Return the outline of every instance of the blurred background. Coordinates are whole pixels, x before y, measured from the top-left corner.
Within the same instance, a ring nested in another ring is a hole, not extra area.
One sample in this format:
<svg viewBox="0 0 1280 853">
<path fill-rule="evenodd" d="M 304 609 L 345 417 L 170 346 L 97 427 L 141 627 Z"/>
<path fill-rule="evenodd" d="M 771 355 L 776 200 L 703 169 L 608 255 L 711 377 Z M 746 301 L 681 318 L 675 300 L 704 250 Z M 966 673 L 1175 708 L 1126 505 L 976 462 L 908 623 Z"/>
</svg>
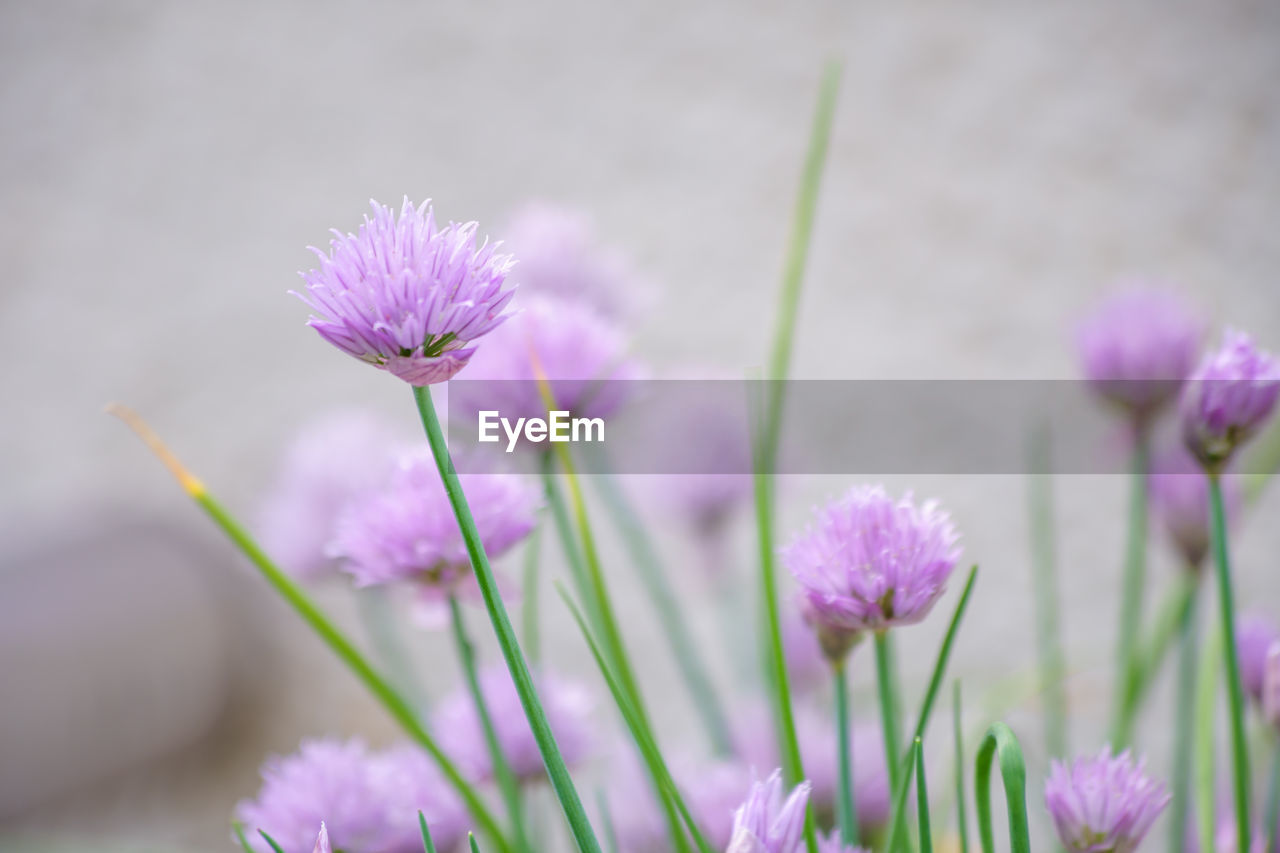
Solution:
<svg viewBox="0 0 1280 853">
<path fill-rule="evenodd" d="M 1067 378 L 1077 375 L 1070 332 L 1082 313 L 1121 278 L 1145 274 L 1172 282 L 1213 321 L 1249 328 L 1264 347 L 1280 348 L 1280 89 L 1280 7 L 1262 0 L 1024 4 L 678 3 L 610 4 L 7 2 L 0 5 L 0 307 L 5 410 L 0 445 L 0 849 L 229 850 L 228 819 L 236 801 L 257 791 L 259 762 L 309 736 L 363 734 L 377 744 L 395 736 L 383 713 L 242 563 L 135 440 L 101 410 L 112 399 L 135 406 L 235 511 L 252 518 L 288 440 L 306 421 L 335 408 L 366 406 L 407 431 L 417 424 L 406 387 L 325 346 L 304 324 L 308 310 L 288 293 L 331 227 L 354 230 L 370 199 L 432 198 L 441 219 L 477 219 L 491 236 L 528 200 L 583 209 L 653 291 L 635 323 L 635 354 L 659 373 L 706 366 L 741 374 L 764 363 L 789 220 L 823 59 L 842 58 L 845 68 L 797 335 L 793 375 L 808 378 Z M 1024 477 L 892 477 L 948 505 L 983 576 L 951 669 L 973 690 L 1034 666 Z M 1072 476 L 1054 483 L 1075 746 L 1096 748 L 1106 719 L 1126 493 L 1125 478 Z M 1239 530 L 1239 598 L 1277 613 L 1280 489 L 1269 490 Z M 666 562 L 722 683 L 732 681 L 692 544 L 660 514 L 653 515 Z M 612 580 L 644 682 L 660 685 L 675 669 L 623 558 Z M 552 598 L 544 602 L 547 657 L 599 687 L 580 640 Z M 856 480 L 844 475 L 785 484 L 778 531 L 789 538 L 814 504 Z M 902 658 L 909 697 L 920 689 L 945 618 L 903 634 Z M 429 688 L 438 695 L 455 680 L 444 633 L 412 634 Z M 694 735 L 691 709 L 677 694 L 654 710 L 672 743 Z M 740 519 L 729 556 L 746 579 L 752 575 L 751 529 Z M 1139 739 L 1163 768 L 1168 714 L 1157 713 Z M 1152 543 L 1152 601 L 1174 576 L 1174 559 Z M 338 586 L 319 590 L 323 602 L 354 627 L 351 596 Z M 1037 718 L 1033 696 L 1007 713 L 1034 740 Z M 870 683 L 869 657 L 854 672 L 860 691 Z"/>
</svg>

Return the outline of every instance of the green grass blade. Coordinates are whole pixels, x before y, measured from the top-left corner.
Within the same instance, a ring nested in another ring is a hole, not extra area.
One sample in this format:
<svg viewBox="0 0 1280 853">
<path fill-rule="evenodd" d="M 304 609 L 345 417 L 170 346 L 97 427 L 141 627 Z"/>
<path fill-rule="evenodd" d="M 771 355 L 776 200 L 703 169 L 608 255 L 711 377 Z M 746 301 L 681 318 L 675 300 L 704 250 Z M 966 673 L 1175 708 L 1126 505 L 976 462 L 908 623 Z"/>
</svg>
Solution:
<svg viewBox="0 0 1280 853">
<path fill-rule="evenodd" d="M 1130 482 L 1131 491 L 1126 551 L 1115 663 L 1115 678 L 1110 743 L 1118 751 L 1128 746 L 1135 709 L 1127 699 L 1133 691 L 1131 683 L 1139 669 L 1137 641 L 1142 619 L 1146 566 L 1146 547 L 1148 520 L 1147 475 L 1149 464 L 1149 441 L 1145 429 L 1136 433 Z"/>
<path fill-rule="evenodd" d="M 932 841 L 927 784 L 923 755 L 922 739 L 917 736 L 913 743 L 914 764 L 917 792 L 917 808 L 919 836 L 921 853 L 932 853 Z"/>
<path fill-rule="evenodd" d="M 1060 602 L 1057 568 L 1052 480 L 1050 473 L 1052 448 L 1049 427 L 1045 424 L 1033 431 L 1029 448 L 1029 477 L 1028 500 L 1032 549 L 1033 581 L 1038 662 L 1047 753 L 1051 756 L 1064 757 L 1068 748 L 1067 718 L 1068 706 L 1065 688 L 1066 662 L 1061 633 Z"/>
<path fill-rule="evenodd" d="M 849 706 L 846 660 L 833 665 L 833 691 L 835 698 L 835 723 L 837 730 L 839 779 L 837 812 L 841 839 L 846 846 L 855 844 L 859 836 L 855 798 L 855 789 L 852 770 L 851 721 Z"/>
<path fill-rule="evenodd" d="M 694 640 L 676 596 L 671 587 L 650 536 L 613 475 L 607 470 L 596 478 L 600 494 L 631 555 L 646 593 L 656 611 L 685 685 L 691 696 L 708 738 L 716 754 L 726 756 L 733 752 L 729 724 L 698 646 Z"/>
<path fill-rule="evenodd" d="M 232 821 L 233 832 L 244 853 L 255 853 L 248 841 L 245 835 L 243 825 L 238 821 Z"/>
<path fill-rule="evenodd" d="M 1197 670 L 1194 730 L 1193 734 L 1195 755 L 1194 791 L 1200 850 L 1214 850 L 1216 828 L 1215 731 L 1220 663 L 1222 654 L 1222 636 L 1220 626 L 1209 631 L 1202 646 Z"/>
<path fill-rule="evenodd" d="M 884 849 L 886 851 L 894 851 L 903 842 L 905 833 L 905 812 L 906 800 L 911 783 L 915 768 L 915 761 L 908 761 L 904 769 L 893 788 L 892 809 L 888 825 L 889 831 Z"/>
<path fill-rule="evenodd" d="M 906 762 L 908 766 L 907 772 L 903 771 L 899 752 L 901 744 L 898 717 L 893 688 L 893 678 L 887 630 L 875 633 L 874 641 L 877 691 L 879 702 L 884 749 L 890 790 L 897 791 L 900 779 L 910 773 L 910 760 Z M 891 838 L 899 835 L 900 826 L 894 826 Z M 898 848 L 890 844 L 886 849 L 891 853 Z M 897 821 L 902 822 L 903 816 L 899 811 Z"/>
<path fill-rule="evenodd" d="M 424 813 L 420 810 L 418 814 L 420 829 L 425 853 L 437 853 L 436 849 L 432 840 Z"/>
<path fill-rule="evenodd" d="M 584 638 L 632 737 L 658 790 L 660 800 L 669 800 L 684 822 L 701 853 L 714 853 L 687 807 L 679 790 L 644 720 L 635 709 L 619 680 L 613 672 L 600 645 L 592 635 L 581 611 L 562 586 L 557 584 L 557 591 L 567 607 Z M 672 826 L 673 842 L 679 846 L 685 844 L 684 835 L 677 826 Z"/>
<path fill-rule="evenodd" d="M 1006 798 L 1009 826 L 1010 850 L 1014 853 L 1031 853 L 1025 794 L 1026 778 L 1025 763 L 1017 737 L 1006 724 L 998 722 L 991 726 L 976 755 L 975 782 L 975 799 L 981 845 L 984 853 L 995 853 L 995 838 L 992 825 L 990 786 L 993 759 L 998 758 Z"/>
<path fill-rule="evenodd" d="M 261 837 L 265 840 L 275 853 L 284 853 L 284 852 L 278 843 L 268 834 L 259 828 L 258 832 Z"/>
<path fill-rule="evenodd" d="M 1169 831 L 1169 848 L 1172 853 L 1181 853 L 1184 849 L 1191 788 L 1194 712 L 1195 704 L 1196 654 L 1198 645 L 1196 609 L 1196 598 L 1193 593 L 1188 599 L 1189 605 L 1184 611 L 1183 620 L 1179 630 L 1178 666 L 1174 708 L 1174 726 L 1175 740 L 1173 746 L 1174 763 L 1172 785 L 1172 798 L 1168 823 Z"/>
<path fill-rule="evenodd" d="M 961 853 L 970 853 L 967 833 L 967 802 L 965 786 L 965 775 L 964 744 L 962 724 L 961 686 L 959 679 L 953 684 L 953 732 L 955 756 L 955 776 L 957 824 Z"/>
<path fill-rule="evenodd" d="M 939 649 L 928 687 L 921 704 L 913 734 L 914 738 L 923 738 L 939 691 L 945 676 L 952 648 L 975 586 L 979 566 L 974 565 L 970 571 L 961 595 Z"/>
<path fill-rule="evenodd" d="M 468 841 L 470 853 L 480 853 L 479 847 L 474 834 L 469 832 L 468 835 Z"/>
</svg>

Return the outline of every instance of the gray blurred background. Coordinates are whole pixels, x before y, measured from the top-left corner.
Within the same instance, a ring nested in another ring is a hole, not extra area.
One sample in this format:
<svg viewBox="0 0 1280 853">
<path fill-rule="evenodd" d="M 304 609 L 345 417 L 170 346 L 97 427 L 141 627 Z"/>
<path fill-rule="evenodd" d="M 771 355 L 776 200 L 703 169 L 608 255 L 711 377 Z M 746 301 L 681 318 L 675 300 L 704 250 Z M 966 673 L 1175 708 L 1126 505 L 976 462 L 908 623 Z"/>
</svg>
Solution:
<svg viewBox="0 0 1280 853">
<path fill-rule="evenodd" d="M 232 508 L 250 517 L 289 436 L 311 417 L 340 406 L 367 405 L 408 430 L 415 422 L 407 388 L 324 345 L 303 324 L 306 308 L 287 294 L 329 227 L 355 228 L 370 199 L 433 198 L 441 218 L 477 219 L 496 237 L 510 212 L 532 198 L 570 204 L 592 213 L 603 237 L 627 253 L 658 292 L 637 333 L 637 354 L 660 370 L 710 364 L 739 373 L 764 361 L 789 217 L 823 58 L 842 57 L 846 66 L 797 337 L 794 375 L 812 378 L 1071 378 L 1071 324 L 1120 277 L 1145 273 L 1173 281 L 1215 320 L 1247 327 L 1269 348 L 1280 348 L 1280 89 L 1280 7 L 1264 1 L 1016 4 L 702 3 L 571 4 L 7 2 L 0 5 L 0 338 L 5 356 L 0 454 L 0 848 L 226 850 L 231 807 L 257 790 L 257 764 L 308 735 L 365 733 L 376 743 L 395 735 L 385 717 L 245 568 L 134 439 L 101 410 L 112 399 L 137 407 Z M 943 499 L 985 574 L 952 668 L 973 690 L 1034 664 L 1022 477 L 919 477 L 889 483 Z M 1078 747 L 1096 747 L 1106 715 L 1126 483 L 1117 477 L 1070 477 L 1057 482 L 1063 599 Z M 1271 490 L 1238 536 L 1239 596 L 1276 614 L 1280 600 L 1280 489 Z M 724 681 L 730 680 L 688 542 L 664 528 L 662 547 Z M 624 613 L 628 638 L 650 684 L 674 676 L 653 615 L 639 602 Z M 550 599 L 545 606 L 550 657 L 597 685 L 579 639 Z M 780 533 L 789 537 L 813 503 L 851 483 L 846 476 L 793 483 L 784 490 Z M 943 617 L 903 635 L 908 696 L 920 690 Z M 443 635 L 414 635 L 437 696 L 454 678 Z M 681 694 L 656 710 L 672 743 L 697 736 Z M 1139 740 L 1163 767 L 1168 714 L 1156 710 Z M 1153 544 L 1153 595 L 1173 577 L 1172 559 Z M 1023 699 L 1009 716 L 1035 742 L 1034 699 Z M 615 559 L 618 597 L 638 602 L 625 561 Z M 321 598 L 346 620 L 353 615 L 347 595 L 331 588 Z M 742 525 L 735 552 L 747 574 L 752 536 Z"/>
</svg>

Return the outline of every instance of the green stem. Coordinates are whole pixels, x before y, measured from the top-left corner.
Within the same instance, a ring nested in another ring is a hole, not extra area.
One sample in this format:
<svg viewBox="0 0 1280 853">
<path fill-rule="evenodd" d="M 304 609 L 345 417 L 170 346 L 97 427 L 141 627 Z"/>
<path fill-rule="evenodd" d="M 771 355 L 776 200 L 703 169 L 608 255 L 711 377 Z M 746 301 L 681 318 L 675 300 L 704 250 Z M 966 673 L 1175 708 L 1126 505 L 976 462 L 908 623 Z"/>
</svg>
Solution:
<svg viewBox="0 0 1280 853">
<path fill-rule="evenodd" d="M 933 706 L 945 676 L 950 654 L 976 583 L 978 568 L 975 564 L 970 571 L 936 658 L 930 681 L 919 710 L 915 727 L 912 733 L 912 738 L 923 738 L 926 730 Z"/>
<path fill-rule="evenodd" d="M 437 853 L 436 849 L 429 831 L 428 825 L 423 812 L 420 809 L 418 813 L 419 820 L 420 832 L 422 837 L 425 853 Z"/>
<path fill-rule="evenodd" d="M 901 841 L 901 837 L 905 832 L 905 812 L 906 800 L 916 765 L 913 759 L 906 762 L 904 771 L 896 786 L 891 787 L 892 793 L 892 808 L 888 825 L 889 829 L 884 849 L 891 852 L 899 848 Z"/>
<path fill-rule="evenodd" d="M 1036 635 L 1045 724 L 1046 747 L 1049 756 L 1062 757 L 1067 753 L 1067 699 L 1064 684 L 1066 665 L 1061 633 L 1054 531 L 1054 510 L 1050 464 L 1051 448 L 1049 431 L 1046 424 L 1033 433 L 1030 451 L 1031 471 L 1028 500 L 1030 512 Z"/>
<path fill-rule="evenodd" d="M 855 845 L 859 836 L 852 769 L 851 719 L 849 707 L 846 660 L 833 664 L 833 689 L 835 696 L 836 724 L 838 737 L 839 787 L 838 811 L 841 840 L 848 845 Z"/>
<path fill-rule="evenodd" d="M 356 676 L 413 740 L 425 749 L 440 768 L 442 773 L 463 799 L 476 821 L 500 849 L 509 853 L 511 849 L 494 817 L 479 795 L 422 725 L 419 714 L 371 664 L 289 575 L 273 563 L 239 523 L 205 491 L 192 496 L 230 539 L 248 558 L 271 585 Z"/>
<path fill-rule="evenodd" d="M 1211 513 L 1211 532 L 1221 612 L 1222 634 L 1225 656 L 1232 752 L 1233 788 L 1237 834 L 1237 850 L 1248 850 L 1250 842 L 1250 777 L 1245 727 L 1243 694 L 1235 635 L 1235 620 L 1231 573 L 1228 551 L 1226 519 L 1220 480 L 1216 473 L 1210 473 L 1209 478 Z"/>
<path fill-rule="evenodd" d="M 701 853 L 713 853 L 684 801 L 647 723 L 631 702 L 598 643 L 591 633 L 581 612 L 561 585 L 557 585 L 558 592 L 571 613 L 585 640 L 649 772 L 655 786 L 655 792 L 666 813 L 673 843 L 679 851 L 688 850 L 687 842 L 674 815 L 678 812 L 695 841 Z"/>
<path fill-rule="evenodd" d="M 598 630 L 599 622 L 590 588 L 585 561 L 578 541 L 573 531 L 570 517 L 554 475 L 554 460 L 549 452 L 541 456 L 540 463 L 545 495 L 564 554 L 572 582 L 585 605 L 590 624 Z"/>
<path fill-rule="evenodd" d="M 480 853 L 478 843 L 473 833 L 468 832 L 468 841 L 470 853 Z"/>
<path fill-rule="evenodd" d="M 895 700 L 893 695 L 891 665 L 889 658 L 888 631 L 876 632 L 874 640 L 877 683 L 884 747 L 888 772 L 890 790 L 897 791 L 903 774 L 900 753 L 901 738 Z M 894 835 L 897 835 L 898 826 L 894 826 Z M 886 848 L 892 853 L 893 846 Z"/>
<path fill-rule="evenodd" d="M 652 541 L 613 475 L 607 472 L 597 477 L 601 495 L 628 547 L 647 595 L 656 611 L 680 672 L 716 754 L 725 757 L 733 752 L 730 735 L 730 725 L 714 689 L 710 676 L 656 552 Z"/>
<path fill-rule="evenodd" d="M 522 643 L 531 666 L 537 669 L 541 656 L 539 605 L 539 574 L 541 539 L 542 528 L 538 525 L 532 532 L 525 548 L 524 561 L 522 576 L 522 598 L 521 625 L 523 637 Z"/>
<path fill-rule="evenodd" d="M 1271 765 L 1268 782 L 1266 814 L 1265 820 L 1267 844 L 1266 849 L 1268 853 L 1277 853 L 1278 849 L 1277 840 L 1277 835 L 1280 830 L 1280 737 L 1273 731 L 1270 738 L 1271 754 Z"/>
<path fill-rule="evenodd" d="M 1221 632 L 1215 627 L 1207 633 L 1200 655 L 1197 668 L 1194 731 L 1195 769 L 1195 796 L 1200 849 L 1205 851 L 1214 849 L 1217 823 L 1215 812 L 1216 783 L 1215 774 L 1216 745 L 1215 740 L 1215 720 L 1218 696 L 1217 692 L 1221 653 Z"/>
<path fill-rule="evenodd" d="M 959 679 L 953 683 L 953 732 L 955 756 L 955 775 L 957 824 L 961 853 L 968 853 L 969 849 L 967 834 L 967 811 L 964 766 L 964 748 L 962 726 L 961 688 Z"/>
<path fill-rule="evenodd" d="M 445 437 L 428 387 L 414 386 L 414 394 L 430 446 L 465 542 L 494 631 L 541 754 L 549 777 L 579 850 L 585 853 L 600 853 L 600 847 L 556 742 L 509 619 L 446 443 Z"/>
<path fill-rule="evenodd" d="M 992 823 L 990 788 L 992 760 L 998 756 L 1008 811 L 1010 848 L 1013 853 L 1030 853 L 1029 830 L 1026 808 L 1025 787 L 1025 764 L 1017 738 L 1006 724 L 998 722 L 991 726 L 982 742 L 975 759 L 975 799 L 981 845 L 984 853 L 995 853 L 995 839 Z"/>
<path fill-rule="evenodd" d="M 921 737 L 916 737 L 913 742 L 914 762 L 917 791 L 917 811 L 921 853 L 932 853 L 932 846 L 926 773 L 924 765 L 922 741 Z"/>
<path fill-rule="evenodd" d="M 503 751 L 478 677 L 473 645 L 467 633 L 461 609 L 455 596 L 451 594 L 448 599 L 454 639 L 460 663 L 483 733 L 493 766 L 493 773 L 508 812 L 516 846 L 522 850 L 530 850 L 525 832 L 518 783 Z"/>
<path fill-rule="evenodd" d="M 1139 667 L 1136 659 L 1137 639 L 1141 623 L 1145 578 L 1147 519 L 1147 478 L 1149 447 L 1147 429 L 1140 425 L 1135 428 L 1135 444 L 1132 463 L 1128 535 L 1115 667 L 1115 686 L 1113 694 L 1113 713 L 1110 742 L 1117 751 L 1128 745 L 1134 710 L 1127 699 L 1133 689 L 1130 685 Z"/>
<path fill-rule="evenodd" d="M 419 679 L 415 677 L 409 654 L 397 629 L 395 613 L 385 587 L 372 586 L 356 590 L 357 605 L 361 620 L 378 657 L 389 673 L 392 681 L 421 713 L 427 710 L 426 693 Z"/>
<path fill-rule="evenodd" d="M 774 495 L 773 484 L 782 422 L 785 380 L 788 376 L 801 289 L 824 166 L 832 128 L 840 71 L 839 64 L 829 63 L 824 71 L 792 223 L 777 314 L 777 323 L 769 364 L 765 424 L 755 448 L 755 501 L 765 622 L 763 633 L 769 640 L 769 659 L 765 681 L 772 689 L 775 720 L 784 772 L 790 786 L 804 779 L 779 628 L 774 533 Z M 807 853 L 817 853 L 817 843 L 810 809 L 805 834 Z"/>
<path fill-rule="evenodd" d="M 1184 850 L 1190 797 L 1192 758 L 1192 727 L 1194 718 L 1197 638 L 1195 597 L 1192 593 L 1179 627 L 1179 644 L 1177 682 L 1175 696 L 1175 730 L 1172 798 L 1169 825 L 1170 853 L 1180 853 Z M 1198 577 L 1192 572 L 1188 573 L 1193 577 Z"/>
<path fill-rule="evenodd" d="M 1136 663 L 1130 673 L 1130 678 L 1126 685 L 1125 705 L 1127 714 L 1130 719 L 1136 714 L 1162 666 L 1164 659 L 1177 636 L 1194 596 L 1198 579 L 1195 571 L 1188 571 L 1166 594 L 1157 611 L 1149 639 L 1137 654 Z"/>
</svg>

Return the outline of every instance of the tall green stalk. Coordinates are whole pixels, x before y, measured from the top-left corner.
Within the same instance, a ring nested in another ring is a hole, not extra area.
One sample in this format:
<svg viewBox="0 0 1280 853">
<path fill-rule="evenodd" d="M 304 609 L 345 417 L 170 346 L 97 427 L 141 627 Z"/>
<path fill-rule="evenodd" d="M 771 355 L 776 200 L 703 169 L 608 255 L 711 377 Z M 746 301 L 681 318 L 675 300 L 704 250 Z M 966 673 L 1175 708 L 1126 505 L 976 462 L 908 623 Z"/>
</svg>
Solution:
<svg viewBox="0 0 1280 853">
<path fill-rule="evenodd" d="M 1139 424 L 1134 428 L 1135 440 L 1132 463 L 1128 534 L 1115 666 L 1115 681 L 1110 742 L 1115 749 L 1120 750 L 1127 746 L 1130 739 L 1134 710 L 1127 699 L 1133 691 L 1132 680 L 1138 677 L 1137 640 L 1141 626 L 1145 580 L 1146 546 L 1148 522 L 1147 489 L 1147 473 L 1149 465 L 1149 440 L 1147 428 Z"/>
<path fill-rule="evenodd" d="M 494 841 L 503 853 L 511 853 L 511 849 L 494 817 L 480 796 L 422 725 L 418 712 L 368 660 L 291 576 L 274 563 L 240 523 L 209 493 L 203 483 L 190 472 L 136 414 L 123 406 L 114 405 L 107 410 L 126 423 L 147 445 L 187 493 L 208 515 L 222 532 L 254 566 L 268 583 L 338 657 L 415 742 L 431 756 L 450 785 L 456 790 L 479 825 Z"/>
<path fill-rule="evenodd" d="M 1244 703 L 1235 632 L 1235 612 L 1228 548 L 1225 510 L 1219 474 L 1209 473 L 1212 548 L 1214 555 L 1222 625 L 1222 639 L 1225 657 L 1232 757 L 1234 810 L 1237 833 L 1237 850 L 1248 850 L 1250 842 L 1250 776 L 1244 717 Z"/>
<path fill-rule="evenodd" d="M 895 699 L 893 695 L 891 664 L 889 657 L 888 640 L 888 631 L 875 632 L 874 639 L 877 688 L 890 790 L 897 791 L 902 774 L 902 764 L 900 758 L 901 737 Z"/>
<path fill-rule="evenodd" d="M 968 853 L 969 849 L 967 830 L 967 805 L 966 801 L 964 747 L 962 725 L 961 689 L 960 681 L 956 680 L 953 686 L 953 729 L 954 747 L 957 824 L 961 853 Z"/>
<path fill-rule="evenodd" d="M 816 211 L 819 190 L 832 128 L 841 67 L 834 62 L 825 67 L 794 214 L 782 280 L 774 339 L 769 362 L 764 421 L 754 447 L 754 491 L 765 624 L 761 633 L 768 640 L 769 657 L 765 682 L 772 689 L 773 709 L 783 768 L 788 784 L 795 785 L 804 778 L 781 639 L 775 559 L 774 522 L 775 497 L 773 484 L 783 415 L 785 382 L 788 377 L 800 295 Z M 809 853 L 817 852 L 811 809 L 806 824 L 806 846 Z"/>
<path fill-rule="evenodd" d="M 1217 689 L 1221 655 L 1222 635 L 1215 625 L 1207 634 L 1199 656 L 1196 678 L 1195 716 L 1193 725 L 1194 767 L 1194 788 L 1197 830 L 1201 850 L 1214 850 L 1216 829 L 1215 800 L 1216 795 L 1215 766 L 1216 753 L 1215 736 L 1215 715 L 1218 697 Z"/>
<path fill-rule="evenodd" d="M 1005 723 L 997 722 L 991 726 L 982 742 L 975 759 L 975 799 L 980 839 L 984 853 L 994 853 L 995 847 L 990 794 L 992 760 L 998 757 L 1008 813 L 1010 850 L 1014 853 L 1030 853 L 1029 828 L 1027 816 L 1025 791 L 1026 777 L 1025 764 L 1017 737 Z"/>
<path fill-rule="evenodd" d="M 493 773 L 507 810 L 515 843 L 520 850 L 531 851 L 525 832 L 519 786 L 497 736 L 490 711 L 478 677 L 473 645 L 467 633 L 462 612 L 456 597 L 451 594 L 448 599 L 454 640 L 461 668 L 477 714 L 493 767 Z"/>
<path fill-rule="evenodd" d="M 429 443 L 445 488 L 459 525 L 492 626 L 541 754 L 551 783 L 579 850 L 585 853 L 600 853 L 600 847 L 551 729 L 499 591 L 447 446 L 446 440 L 428 387 L 414 386 L 414 395 Z"/>
<path fill-rule="evenodd" d="M 1048 426 L 1043 426 L 1032 433 L 1030 448 L 1030 473 L 1028 498 L 1031 535 L 1036 634 L 1047 752 L 1050 756 L 1061 757 L 1067 753 L 1067 698 L 1064 684 L 1066 665 L 1061 633 L 1054 531 L 1054 509 L 1050 469 L 1051 447 Z"/>
<path fill-rule="evenodd" d="M 1175 718 L 1173 784 L 1169 823 L 1169 853 L 1183 853 L 1191 790 L 1192 752 L 1192 733 L 1195 699 L 1196 660 L 1198 645 L 1196 598 L 1193 586 L 1189 604 L 1184 611 L 1179 630 L 1177 682 L 1175 692 Z M 1199 578 L 1193 568 L 1189 573 L 1194 578 Z"/>
<path fill-rule="evenodd" d="M 913 745 L 915 773 L 917 792 L 917 804 L 918 826 L 921 853 L 932 853 L 933 849 L 929 810 L 929 802 L 925 769 L 923 758 L 923 749 L 921 737 L 915 737 Z"/>
<path fill-rule="evenodd" d="M 733 750 L 728 719 L 722 707 L 698 646 L 694 640 L 676 596 L 669 583 L 652 541 L 634 509 L 611 473 L 605 472 L 596 478 L 604 501 L 631 554 L 646 593 L 658 616 L 680 673 L 715 753 L 721 756 L 728 756 Z"/>
<path fill-rule="evenodd" d="M 855 845 L 859 835 L 852 768 L 852 747 L 850 733 L 851 724 L 846 667 L 847 658 L 834 663 L 832 667 L 838 741 L 839 787 L 837 810 L 842 841 L 848 845 Z"/>
</svg>

